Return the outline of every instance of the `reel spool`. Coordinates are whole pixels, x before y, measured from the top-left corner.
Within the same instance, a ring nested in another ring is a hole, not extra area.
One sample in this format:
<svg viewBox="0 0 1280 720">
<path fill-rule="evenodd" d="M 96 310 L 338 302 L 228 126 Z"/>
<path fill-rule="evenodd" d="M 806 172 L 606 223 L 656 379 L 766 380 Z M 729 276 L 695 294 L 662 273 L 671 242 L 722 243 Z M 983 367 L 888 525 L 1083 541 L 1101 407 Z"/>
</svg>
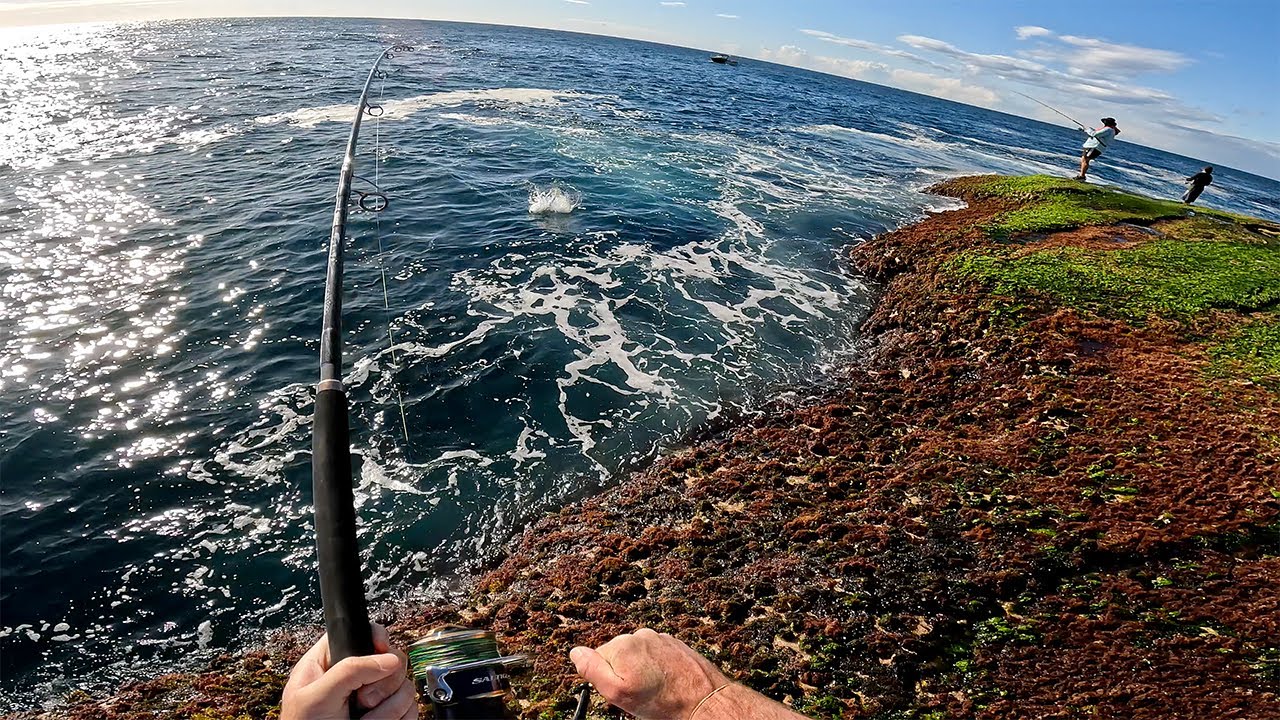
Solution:
<svg viewBox="0 0 1280 720">
<path fill-rule="evenodd" d="M 510 717 L 507 711 L 506 698 L 509 692 L 511 674 L 528 667 L 529 661 L 526 655 L 500 656 L 494 633 L 484 630 L 445 626 L 434 630 L 426 637 L 412 644 L 408 650 L 410 669 L 416 680 L 420 694 L 432 703 L 437 720 L 498 720 Z"/>
</svg>

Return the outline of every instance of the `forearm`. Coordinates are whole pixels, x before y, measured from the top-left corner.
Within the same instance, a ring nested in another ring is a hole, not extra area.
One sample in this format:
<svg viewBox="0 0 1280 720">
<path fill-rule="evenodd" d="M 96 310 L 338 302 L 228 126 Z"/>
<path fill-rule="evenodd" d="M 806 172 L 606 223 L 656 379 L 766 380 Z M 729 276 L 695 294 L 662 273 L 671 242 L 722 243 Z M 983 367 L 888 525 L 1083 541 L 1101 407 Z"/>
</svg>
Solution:
<svg viewBox="0 0 1280 720">
<path fill-rule="evenodd" d="M 694 714 L 692 720 L 808 720 L 805 716 L 798 714 L 785 706 L 741 685 L 735 683 L 709 698 Z"/>
</svg>

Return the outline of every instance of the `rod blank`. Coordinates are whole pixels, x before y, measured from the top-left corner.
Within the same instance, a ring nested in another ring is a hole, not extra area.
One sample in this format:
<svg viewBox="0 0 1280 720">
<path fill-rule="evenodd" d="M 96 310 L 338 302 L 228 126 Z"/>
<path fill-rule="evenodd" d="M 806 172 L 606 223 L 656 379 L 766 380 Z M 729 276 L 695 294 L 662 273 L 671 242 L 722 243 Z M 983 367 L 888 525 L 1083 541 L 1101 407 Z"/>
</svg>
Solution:
<svg viewBox="0 0 1280 720">
<path fill-rule="evenodd" d="M 328 633 L 331 666 L 348 657 L 374 654 L 374 650 L 357 541 L 349 433 L 348 402 L 342 382 L 342 325 L 341 321 L 344 244 L 356 150 L 362 118 L 368 106 L 368 92 L 381 62 L 395 51 L 411 49 L 400 45 L 385 50 L 373 64 L 359 99 L 341 169 L 330 236 L 320 349 L 320 380 L 318 384 L 313 427 L 312 483 L 317 557 L 326 628 Z M 351 706 L 353 718 L 362 714 L 354 702 Z"/>
</svg>

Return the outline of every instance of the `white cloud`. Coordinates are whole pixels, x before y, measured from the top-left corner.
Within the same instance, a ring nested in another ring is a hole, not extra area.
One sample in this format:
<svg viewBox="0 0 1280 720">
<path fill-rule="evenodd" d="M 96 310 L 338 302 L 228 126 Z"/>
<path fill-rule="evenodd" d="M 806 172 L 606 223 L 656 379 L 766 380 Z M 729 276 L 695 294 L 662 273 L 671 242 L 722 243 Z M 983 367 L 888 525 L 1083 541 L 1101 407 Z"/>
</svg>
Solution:
<svg viewBox="0 0 1280 720">
<path fill-rule="evenodd" d="M 1036 26 L 1020 26 L 1015 28 L 1018 40 L 1023 40 L 1033 37 L 1054 36 L 1054 32 L 1044 27 Z"/>
<path fill-rule="evenodd" d="M 1025 26 L 1014 30 L 1025 38 L 1036 38 L 1041 46 L 1016 56 L 970 52 L 940 39 L 916 35 L 902 35 L 897 40 L 913 50 L 946 57 L 945 74 L 892 67 L 892 58 L 910 59 L 913 54 L 891 46 L 815 30 L 800 30 L 803 34 L 834 44 L 886 55 L 886 62 L 813 55 L 793 44 L 761 52 L 764 59 L 1009 112 L 1060 125 L 1062 118 L 1015 94 L 1000 91 L 1023 85 L 1026 91 L 1092 125 L 1105 115 L 1117 116 L 1128 141 L 1159 147 L 1274 177 L 1280 176 L 1280 144 L 1237 137 L 1208 129 L 1225 122 L 1221 116 L 1187 103 L 1168 91 L 1131 82 L 1132 75 L 1141 72 L 1173 72 L 1191 61 L 1178 53 L 1074 36 L 1059 36 L 1044 28 Z"/>
<path fill-rule="evenodd" d="M 932 52 L 958 60 L 964 75 L 1022 84 L 1042 99 L 1092 124 L 1103 115 L 1116 115 L 1128 141 L 1164 148 L 1275 177 L 1280 171 L 1280 145 L 1232 136 L 1205 128 L 1223 123 L 1223 117 L 1188 103 L 1167 91 L 1132 82 L 1132 78 L 1141 73 L 1174 72 L 1190 64 L 1191 58 L 1176 52 L 1114 43 L 1100 39 L 1039 33 L 1021 28 L 1021 35 L 1046 39 L 1034 50 L 1018 53 L 1023 57 L 969 52 L 939 39 L 910 35 L 901 36 L 898 40 L 917 50 Z M 1030 103 L 1008 94 L 997 108 L 1059 124 L 1061 119 Z M 920 90 L 957 100 L 968 92 L 953 89 L 951 94 L 928 90 Z M 912 90 L 927 87 L 929 81 L 916 78 Z M 1081 106 L 1093 110 L 1086 115 Z"/>
<path fill-rule="evenodd" d="M 1100 39 L 1065 35 L 1057 37 L 1061 42 L 1073 47 L 1060 55 L 1075 73 L 1096 73 L 1128 77 L 1151 72 L 1167 73 L 1176 71 L 1190 64 L 1192 59 L 1178 52 L 1109 42 Z"/>
<path fill-rule="evenodd" d="M 1249 139 L 1177 124 L 1171 124 L 1156 129 L 1162 140 L 1182 154 L 1257 173 L 1280 180 L 1280 144 L 1271 142 Z"/>
<path fill-rule="evenodd" d="M 941 76 L 929 73 L 892 67 L 882 62 L 810 55 L 807 51 L 795 46 L 787 45 L 775 50 L 763 51 L 763 59 L 806 68 L 850 78 L 903 89 L 980 106 L 992 107 L 999 103 L 1000 96 L 989 88 L 958 78 Z"/>
<path fill-rule="evenodd" d="M 1185 120 L 1215 122 L 1221 120 L 1217 116 L 1184 104 L 1169 92 L 1123 81 L 1127 74 L 1118 71 L 1122 67 L 1151 67 L 1153 63 L 1175 62 L 1158 54 L 1167 52 L 1112 44 L 1085 38 L 1072 38 L 1072 43 L 1100 53 L 1076 64 L 1086 66 L 1103 66 L 1111 71 L 1107 73 L 1070 65 L 1064 70 L 1049 66 L 1048 62 L 1062 63 L 1077 59 L 1080 53 L 1074 51 L 1065 60 L 1061 53 L 1042 51 L 1026 53 L 1027 57 L 969 52 L 944 41 L 924 36 L 902 35 L 897 39 L 910 47 L 947 56 L 959 60 L 966 74 L 1016 82 L 1064 93 L 1076 98 L 1082 95 L 1099 102 L 1136 106 L 1160 106 L 1163 111 Z M 1113 54 L 1118 46 L 1147 52 Z M 1144 61 L 1138 57 L 1158 58 Z"/>
<path fill-rule="evenodd" d="M 739 16 L 734 14 L 718 13 L 717 12 L 716 17 L 727 19 L 739 19 Z"/>
<path fill-rule="evenodd" d="M 663 1 L 658 4 L 666 7 L 682 7 L 686 6 L 686 2 L 676 1 Z"/>
<path fill-rule="evenodd" d="M 808 29 L 800 29 L 801 33 L 814 37 L 825 42 L 864 50 L 894 57 L 898 57 L 938 69 L 948 69 L 943 66 L 910 52 L 873 42 L 854 38 L 843 37 L 824 31 Z"/>
<path fill-rule="evenodd" d="M 1034 80 L 1049 72 L 1049 68 L 1042 64 L 1021 58 L 998 54 L 982 54 L 965 51 L 947 42 L 923 36 L 913 35 L 901 35 L 897 39 L 908 46 L 921 50 L 929 51 L 949 56 L 962 61 L 970 72 L 984 71 L 996 74 L 1001 77 L 1013 77 L 1021 79 Z"/>
<path fill-rule="evenodd" d="M 564 2 L 579 5 L 588 5 L 591 3 L 587 0 L 564 0 Z"/>
</svg>

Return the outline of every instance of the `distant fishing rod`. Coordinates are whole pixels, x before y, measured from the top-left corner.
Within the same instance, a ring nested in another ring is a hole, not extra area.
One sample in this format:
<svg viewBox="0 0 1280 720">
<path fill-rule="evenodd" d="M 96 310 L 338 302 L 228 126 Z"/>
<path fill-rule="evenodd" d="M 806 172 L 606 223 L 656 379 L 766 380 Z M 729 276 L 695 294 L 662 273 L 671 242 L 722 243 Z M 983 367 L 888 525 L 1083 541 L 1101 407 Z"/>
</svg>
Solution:
<svg viewBox="0 0 1280 720">
<path fill-rule="evenodd" d="M 412 47 L 399 45 L 386 49 L 373 64 L 358 102 L 340 173 L 329 246 L 320 353 L 320 370 L 313 424 L 313 502 L 318 566 L 331 666 L 348 657 L 374 654 L 374 648 L 359 556 L 350 450 L 348 401 L 342 381 L 342 350 L 341 325 L 344 240 L 353 191 L 358 197 L 354 204 L 364 211 L 376 213 L 385 210 L 389 202 L 374 178 L 372 191 L 353 190 L 352 180 L 370 181 L 355 175 L 355 154 L 363 116 L 380 117 L 384 108 L 368 101 L 373 79 L 385 77 L 379 70 L 380 62 Z M 493 632 L 450 626 L 439 628 L 409 647 L 410 664 L 420 693 L 432 703 L 437 720 L 489 720 L 508 716 L 506 704 L 511 674 L 529 665 L 525 655 L 501 655 Z M 589 687 L 579 691 L 573 720 L 585 719 L 589 701 Z M 353 695 L 350 707 L 353 719 L 364 715 Z"/>
<path fill-rule="evenodd" d="M 1087 131 L 1088 129 L 1085 125 L 1047 104 L 1033 97 L 1017 91 L 1013 92 L 1036 103 L 1065 118 L 1082 129 L 1083 130 Z"/>
</svg>

